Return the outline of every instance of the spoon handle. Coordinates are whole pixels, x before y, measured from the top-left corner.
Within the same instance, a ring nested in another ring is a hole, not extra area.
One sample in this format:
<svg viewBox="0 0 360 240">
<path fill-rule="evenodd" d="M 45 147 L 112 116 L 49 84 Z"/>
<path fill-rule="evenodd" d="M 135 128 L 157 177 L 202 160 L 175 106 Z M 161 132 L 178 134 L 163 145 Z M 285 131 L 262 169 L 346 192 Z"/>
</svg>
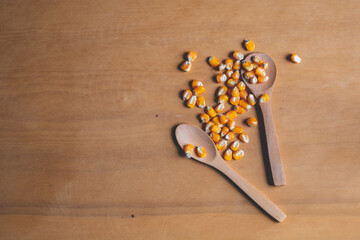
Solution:
<svg viewBox="0 0 360 240">
<path fill-rule="evenodd" d="M 260 105 L 262 111 L 264 123 L 266 139 L 267 148 L 271 171 L 274 185 L 277 186 L 281 186 L 286 185 L 286 180 L 280 153 L 277 139 L 275 127 L 272 114 L 270 100 L 268 102 L 262 103 Z"/>
<path fill-rule="evenodd" d="M 256 189 L 256 188 L 247 182 L 244 178 L 239 175 L 224 162 L 222 158 L 220 161 L 224 163 L 216 166 L 215 167 L 224 174 L 232 180 L 236 185 L 260 207 L 271 216 L 279 222 L 281 222 L 286 218 L 286 214 L 270 200 Z"/>
</svg>

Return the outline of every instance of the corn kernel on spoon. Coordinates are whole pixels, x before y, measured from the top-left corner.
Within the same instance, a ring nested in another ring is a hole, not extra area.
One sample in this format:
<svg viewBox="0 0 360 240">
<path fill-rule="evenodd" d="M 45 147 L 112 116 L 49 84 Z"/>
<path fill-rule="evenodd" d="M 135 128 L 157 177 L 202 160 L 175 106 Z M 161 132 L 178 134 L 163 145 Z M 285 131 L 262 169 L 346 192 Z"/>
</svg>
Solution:
<svg viewBox="0 0 360 240">
<path fill-rule="evenodd" d="M 286 214 L 279 208 L 270 200 L 259 192 L 256 188 L 249 184 L 244 178 L 239 175 L 226 164 L 220 155 L 210 137 L 204 131 L 197 127 L 190 125 L 184 124 L 180 124 L 176 129 L 175 134 L 179 145 L 183 147 L 187 144 L 191 144 L 195 146 L 200 146 L 204 148 L 207 153 L 204 158 L 200 158 L 193 152 L 191 155 L 192 158 L 198 161 L 211 166 L 221 172 L 234 182 L 237 186 L 259 206 L 271 216 L 279 222 L 281 222 L 286 218 Z"/>
<path fill-rule="evenodd" d="M 263 83 L 255 83 L 253 84 L 248 81 L 243 79 L 247 86 L 255 96 L 258 100 L 262 94 L 266 94 L 269 96 L 269 100 L 265 102 L 259 104 L 263 115 L 265 131 L 266 139 L 267 146 L 269 159 L 273 182 L 275 186 L 279 186 L 286 185 L 286 180 L 280 153 L 271 109 L 271 97 L 273 86 L 276 76 L 276 68 L 275 64 L 271 58 L 267 55 L 263 53 L 251 53 L 243 59 L 250 62 L 252 57 L 255 56 L 259 57 L 261 60 L 268 63 L 268 69 L 266 69 L 267 76 L 269 77 L 268 81 Z M 244 78 L 245 69 L 241 69 L 241 74 L 242 78 Z"/>
</svg>

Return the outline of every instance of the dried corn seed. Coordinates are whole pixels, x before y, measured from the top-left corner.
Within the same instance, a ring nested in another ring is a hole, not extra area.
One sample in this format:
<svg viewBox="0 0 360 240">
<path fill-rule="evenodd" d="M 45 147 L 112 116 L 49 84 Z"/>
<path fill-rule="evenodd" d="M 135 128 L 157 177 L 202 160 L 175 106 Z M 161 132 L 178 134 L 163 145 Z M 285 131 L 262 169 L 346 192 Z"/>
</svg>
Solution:
<svg viewBox="0 0 360 240">
<path fill-rule="evenodd" d="M 208 114 L 204 113 L 203 112 L 200 116 L 201 123 L 208 123 L 210 120 L 210 116 Z"/>
<path fill-rule="evenodd" d="M 220 104 L 224 104 L 225 106 L 225 104 L 228 100 L 229 99 L 227 95 L 221 95 L 220 97 L 219 95 L 218 102 Z"/>
<path fill-rule="evenodd" d="M 227 70 L 226 73 L 225 73 L 228 78 L 230 78 L 234 72 L 233 70 Z"/>
<path fill-rule="evenodd" d="M 256 76 L 253 77 L 248 81 L 252 84 L 254 84 L 258 82 L 258 80 Z"/>
<path fill-rule="evenodd" d="M 249 81 L 253 76 L 254 78 L 255 74 L 253 71 L 248 71 L 246 72 L 245 72 L 243 76 L 245 77 L 243 78 Z"/>
<path fill-rule="evenodd" d="M 230 161 L 231 159 L 232 161 L 232 150 L 231 149 L 227 149 L 224 154 L 223 156 L 224 160 Z"/>
<path fill-rule="evenodd" d="M 251 109 L 251 105 L 244 101 L 245 100 L 240 100 L 239 102 L 239 106 L 240 106 L 246 110 L 247 110 Z"/>
<path fill-rule="evenodd" d="M 233 131 L 235 133 L 239 134 L 243 132 L 242 128 L 240 126 L 236 126 Z"/>
<path fill-rule="evenodd" d="M 217 133 L 211 133 L 210 136 L 214 143 L 216 143 L 220 141 L 220 139 L 221 139 L 219 134 Z"/>
<path fill-rule="evenodd" d="M 191 91 L 187 89 L 188 90 L 184 90 L 182 94 L 182 100 L 184 100 L 185 101 L 190 99 L 192 95 L 192 92 Z"/>
<path fill-rule="evenodd" d="M 228 88 L 225 86 L 221 86 L 223 87 L 218 88 L 217 95 L 218 96 L 226 95 Z"/>
<path fill-rule="evenodd" d="M 230 131 L 228 127 L 224 126 L 223 128 L 222 126 L 222 129 L 220 133 L 221 138 L 222 137 L 225 137 L 228 133 Z"/>
<path fill-rule="evenodd" d="M 237 113 L 233 110 L 231 110 L 226 113 L 226 117 L 230 120 L 234 120 L 237 116 Z"/>
<path fill-rule="evenodd" d="M 268 81 L 269 79 L 269 78 L 267 75 L 263 77 L 261 76 L 260 76 L 257 78 L 259 83 L 263 83 Z"/>
<path fill-rule="evenodd" d="M 253 62 L 259 65 L 260 65 L 264 62 L 257 56 L 252 56 L 251 59 Z"/>
<path fill-rule="evenodd" d="M 218 70 L 221 71 L 225 70 L 226 69 L 226 65 L 223 63 L 222 63 L 218 66 Z"/>
<path fill-rule="evenodd" d="M 232 75 L 231 77 L 235 80 L 239 80 L 240 76 L 240 74 L 238 70 L 235 70 Z"/>
<path fill-rule="evenodd" d="M 231 88 L 235 87 L 238 83 L 238 80 L 236 80 L 231 78 L 227 80 L 226 85 Z"/>
<path fill-rule="evenodd" d="M 237 151 L 240 145 L 240 142 L 237 140 L 233 142 L 230 146 L 230 147 L 233 151 Z"/>
<path fill-rule="evenodd" d="M 199 108 L 204 108 L 205 106 L 205 98 L 203 96 L 199 96 L 197 99 L 196 104 Z"/>
<path fill-rule="evenodd" d="M 261 66 L 265 69 L 268 69 L 268 65 L 269 66 L 267 62 L 263 62 Z"/>
<path fill-rule="evenodd" d="M 247 71 L 252 71 L 254 66 L 253 64 L 248 61 L 244 60 L 241 62 L 242 67 Z"/>
<path fill-rule="evenodd" d="M 269 101 L 269 95 L 265 94 L 261 95 L 259 99 L 259 103 L 264 103 Z"/>
<path fill-rule="evenodd" d="M 210 132 L 220 133 L 221 131 L 221 127 L 220 127 L 215 124 L 216 125 L 212 126 L 210 130 L 212 131 Z"/>
<path fill-rule="evenodd" d="M 233 65 L 233 60 L 231 59 L 226 59 L 224 62 L 226 66 L 226 70 L 227 68 L 228 70 L 232 69 Z"/>
<path fill-rule="evenodd" d="M 247 100 L 250 105 L 255 105 L 256 103 L 256 99 L 254 95 L 253 94 L 249 94 Z"/>
<path fill-rule="evenodd" d="M 243 43 L 246 50 L 249 51 L 253 51 L 255 48 L 255 43 L 254 45 L 253 41 L 246 39 L 245 39 Z"/>
<path fill-rule="evenodd" d="M 198 146 L 196 149 L 196 153 L 198 157 L 202 158 L 206 157 L 207 154 L 205 149 L 202 147 Z"/>
<path fill-rule="evenodd" d="M 205 108 L 205 112 L 212 118 L 216 116 L 216 112 L 212 107 L 208 106 Z"/>
<path fill-rule="evenodd" d="M 243 150 L 239 150 L 233 153 L 233 158 L 236 160 L 238 160 L 244 156 L 244 151 Z"/>
<path fill-rule="evenodd" d="M 232 97 L 239 97 L 239 92 L 240 92 L 238 88 L 236 86 L 231 89 L 231 93 L 230 93 Z"/>
<path fill-rule="evenodd" d="M 246 89 L 246 86 L 244 82 L 242 81 L 241 81 L 237 84 L 237 89 L 238 87 L 239 91 L 242 91 Z"/>
<path fill-rule="evenodd" d="M 239 139 L 245 143 L 248 143 L 249 142 L 249 138 L 247 134 L 244 132 L 243 132 L 239 135 Z"/>
<path fill-rule="evenodd" d="M 226 125 L 229 129 L 229 130 L 233 131 L 235 128 L 235 124 L 236 126 L 235 120 L 229 120 Z"/>
<path fill-rule="evenodd" d="M 190 61 L 184 61 L 181 66 L 181 69 L 186 72 L 188 72 L 192 69 L 191 68 L 192 65 Z"/>
<path fill-rule="evenodd" d="M 248 96 L 248 95 L 247 91 L 243 90 L 239 92 L 239 95 L 241 99 L 247 100 Z"/>
<path fill-rule="evenodd" d="M 295 53 L 294 52 L 291 56 L 291 61 L 295 63 L 300 63 L 301 62 L 301 58 Z"/>
<path fill-rule="evenodd" d="M 233 64 L 233 69 L 236 70 L 240 70 L 241 66 L 241 61 L 237 60 L 239 61 L 235 61 Z"/>
<path fill-rule="evenodd" d="M 233 110 L 239 114 L 243 114 L 245 111 L 245 109 L 238 105 L 237 105 L 233 107 Z"/>
<path fill-rule="evenodd" d="M 234 51 L 232 55 L 234 59 L 239 60 L 243 60 L 244 56 L 243 54 L 238 51 Z"/>
<path fill-rule="evenodd" d="M 225 137 L 226 140 L 231 141 L 235 138 L 235 136 L 233 132 L 229 132 Z"/>
<path fill-rule="evenodd" d="M 208 122 L 205 126 L 205 131 L 206 133 L 210 133 L 211 129 L 215 124 L 212 122 Z"/>
<path fill-rule="evenodd" d="M 224 74 L 220 74 L 216 76 L 216 79 L 218 83 L 222 83 L 226 82 L 227 78 L 228 77 Z"/>
<path fill-rule="evenodd" d="M 194 147 L 192 144 L 186 144 L 183 148 L 184 151 L 186 156 L 189 158 L 191 158 L 191 154 L 192 154 L 195 148 Z"/>
<path fill-rule="evenodd" d="M 254 63 L 252 63 L 253 67 L 253 71 L 254 71 L 260 66 L 258 64 Z"/>
<path fill-rule="evenodd" d="M 220 104 L 222 103 L 218 104 L 215 108 L 215 111 L 218 113 L 222 112 L 222 111 L 224 108 L 225 107 L 224 104 Z"/>
<path fill-rule="evenodd" d="M 215 116 L 217 117 L 212 118 L 212 120 L 211 120 L 214 124 L 218 126 L 221 125 L 222 125 L 219 119 L 219 117 Z"/>
<path fill-rule="evenodd" d="M 222 124 L 226 124 L 228 121 L 228 117 L 227 119 L 226 115 L 222 115 L 218 117 L 220 118 L 219 119 Z"/>
<path fill-rule="evenodd" d="M 221 140 L 217 143 L 216 144 L 216 148 L 221 151 L 222 150 L 226 148 L 227 146 L 227 141 L 223 139 Z"/>
<path fill-rule="evenodd" d="M 218 67 L 220 65 L 220 61 L 215 57 L 212 56 L 208 58 L 209 65 L 214 68 Z"/>
<path fill-rule="evenodd" d="M 202 82 L 198 80 L 192 80 L 191 85 L 193 89 L 194 89 L 199 86 L 204 86 Z"/>
<path fill-rule="evenodd" d="M 260 67 L 259 67 L 257 68 L 256 68 L 255 73 L 258 77 L 259 76 L 265 77 L 266 76 L 266 72 L 264 68 Z"/>
<path fill-rule="evenodd" d="M 232 97 L 229 99 L 229 103 L 235 106 L 239 104 L 240 98 L 241 97 Z"/>
<path fill-rule="evenodd" d="M 187 107 L 192 108 L 195 106 L 197 99 L 198 98 L 194 95 L 191 97 L 190 98 L 187 102 L 187 104 L 186 102 Z"/>
<path fill-rule="evenodd" d="M 248 121 L 246 121 L 249 127 L 256 127 L 258 124 L 258 122 L 256 118 L 252 117 L 251 117 L 246 120 Z"/>
<path fill-rule="evenodd" d="M 195 52 L 191 51 L 190 50 L 187 54 L 187 60 L 191 62 L 192 62 L 197 58 L 197 54 Z"/>
<path fill-rule="evenodd" d="M 197 86 L 199 87 L 195 87 L 193 90 L 194 95 L 198 95 L 196 96 L 203 94 L 205 91 L 205 87 L 203 86 Z"/>
</svg>

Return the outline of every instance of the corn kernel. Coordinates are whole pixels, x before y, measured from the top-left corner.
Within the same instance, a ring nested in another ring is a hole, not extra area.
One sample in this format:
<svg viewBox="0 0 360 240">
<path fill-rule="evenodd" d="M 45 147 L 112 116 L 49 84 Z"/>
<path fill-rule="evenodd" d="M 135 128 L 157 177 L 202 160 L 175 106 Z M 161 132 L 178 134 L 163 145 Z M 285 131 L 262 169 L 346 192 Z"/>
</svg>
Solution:
<svg viewBox="0 0 360 240">
<path fill-rule="evenodd" d="M 188 90 L 184 90 L 182 94 L 182 100 L 184 100 L 185 101 L 190 99 L 192 95 L 192 92 L 191 91 L 187 89 Z"/>
<path fill-rule="evenodd" d="M 256 99 L 254 95 L 253 94 L 249 94 L 247 99 L 249 104 L 251 105 L 255 105 L 256 103 Z"/>
<path fill-rule="evenodd" d="M 230 93 L 232 97 L 239 97 L 239 91 L 237 87 L 236 86 L 232 88 Z"/>
<path fill-rule="evenodd" d="M 256 84 L 258 81 L 257 77 L 255 76 L 253 77 L 248 81 L 252 84 Z"/>
<path fill-rule="evenodd" d="M 225 73 L 228 78 L 230 78 L 234 72 L 233 70 L 227 70 L 226 73 Z"/>
<path fill-rule="evenodd" d="M 231 110 L 226 113 L 226 117 L 230 120 L 234 120 L 237 116 L 237 113 L 233 110 Z"/>
<path fill-rule="evenodd" d="M 216 112 L 212 107 L 208 106 L 205 108 L 205 112 L 212 118 L 216 116 Z"/>
<path fill-rule="evenodd" d="M 248 143 L 249 142 L 249 138 L 247 134 L 244 132 L 243 132 L 239 135 L 239 139 L 245 143 Z"/>
<path fill-rule="evenodd" d="M 256 127 L 258 124 L 258 122 L 256 118 L 252 117 L 251 117 L 246 120 L 248 121 L 246 121 L 249 127 Z"/>
<path fill-rule="evenodd" d="M 241 64 L 243 68 L 247 71 L 252 71 L 254 66 L 253 64 L 248 61 L 244 60 L 240 63 L 243 63 Z"/>
<path fill-rule="evenodd" d="M 291 61 L 295 63 L 300 63 L 301 62 L 301 58 L 295 53 L 294 52 L 291 56 Z"/>
<path fill-rule="evenodd" d="M 234 59 L 239 60 L 243 60 L 244 56 L 243 54 L 238 51 L 234 51 L 232 55 Z"/>
<path fill-rule="evenodd" d="M 243 78 L 249 81 L 253 76 L 254 78 L 255 74 L 253 71 L 248 71 L 246 72 L 245 72 L 243 76 L 245 77 Z"/>
<path fill-rule="evenodd" d="M 233 60 L 231 59 L 226 59 L 224 62 L 226 66 L 226 70 L 227 68 L 228 70 L 232 69 L 233 65 Z"/>
<path fill-rule="evenodd" d="M 222 103 L 218 104 L 215 108 L 215 111 L 218 113 L 222 112 L 222 111 L 224 108 L 225 107 L 224 104 L 220 104 Z"/>
<path fill-rule="evenodd" d="M 214 141 L 212 142 L 216 143 L 220 141 L 220 135 L 217 133 L 211 133 L 210 136 L 210 138 Z"/>
<path fill-rule="evenodd" d="M 238 83 L 238 80 L 235 80 L 231 78 L 227 80 L 226 85 L 231 88 L 235 87 Z"/>
<path fill-rule="evenodd" d="M 251 105 L 244 101 L 245 100 L 240 100 L 239 102 L 239 106 L 240 106 L 246 110 L 247 110 L 251 109 Z"/>
<path fill-rule="evenodd" d="M 226 125 L 229 129 L 229 130 L 233 131 L 235 128 L 235 124 L 236 126 L 235 120 L 229 120 Z"/>
<path fill-rule="evenodd" d="M 220 104 L 224 104 L 224 106 L 227 101 L 228 103 L 228 99 L 229 99 L 227 95 L 221 95 L 220 97 L 219 95 L 218 102 Z"/>
<path fill-rule="evenodd" d="M 210 133 L 211 129 L 215 124 L 212 122 L 208 122 L 205 126 L 205 131 L 206 133 Z"/>
<path fill-rule="evenodd" d="M 245 111 L 245 109 L 238 105 L 237 105 L 233 107 L 233 110 L 239 114 L 243 114 Z"/>
<path fill-rule="evenodd" d="M 224 74 L 220 74 L 216 76 L 216 79 L 218 83 L 222 83 L 226 82 L 227 78 L 228 77 Z"/>
<path fill-rule="evenodd" d="M 208 58 L 209 65 L 214 68 L 218 67 L 220 65 L 220 61 L 215 57 L 212 56 Z"/>
<path fill-rule="evenodd" d="M 220 133 L 221 132 L 221 128 L 215 124 L 215 125 L 211 127 L 211 132 Z"/>
<path fill-rule="evenodd" d="M 233 64 L 233 69 L 236 70 L 240 70 L 241 66 L 241 61 L 237 60 L 239 61 L 235 61 Z"/>
<path fill-rule="evenodd" d="M 239 150 L 233 153 L 233 158 L 236 160 L 238 160 L 244 156 L 244 151 L 243 150 Z"/>
<path fill-rule="evenodd" d="M 254 71 L 260 66 L 258 64 L 254 63 L 252 63 L 253 67 L 253 71 Z"/>
<path fill-rule="evenodd" d="M 192 80 L 191 85 L 193 89 L 194 89 L 199 86 L 204 86 L 202 82 L 198 80 Z"/>
<path fill-rule="evenodd" d="M 228 121 L 228 117 L 227 119 L 226 115 L 221 115 L 219 118 L 219 119 L 222 124 L 226 124 Z"/>
<path fill-rule="evenodd" d="M 206 157 L 207 154 L 205 149 L 202 147 L 198 146 L 196 149 L 196 153 L 198 157 L 202 158 Z"/>
<path fill-rule="evenodd" d="M 205 87 L 203 86 L 197 86 L 199 87 L 195 87 L 193 90 L 194 95 L 198 95 L 196 96 L 203 94 L 205 91 Z"/>
<path fill-rule="evenodd" d="M 191 51 L 190 50 L 187 54 L 187 60 L 191 62 L 192 62 L 197 58 L 197 54 L 195 52 Z"/>
<path fill-rule="evenodd" d="M 259 99 L 259 103 L 264 103 L 269 101 L 269 95 L 265 94 L 261 95 Z"/>
<path fill-rule="evenodd" d="M 230 146 L 230 147 L 233 151 L 237 151 L 240 146 L 240 142 L 237 140 L 233 142 Z"/>
<path fill-rule="evenodd" d="M 210 120 L 210 116 L 208 114 L 204 113 L 203 112 L 200 116 L 201 123 L 208 123 Z"/>
<path fill-rule="evenodd" d="M 267 62 L 263 62 L 261 66 L 265 69 L 268 69 L 269 66 Z"/>
<path fill-rule="evenodd" d="M 204 108 L 205 106 L 205 98 L 203 96 L 199 96 L 197 99 L 196 104 L 199 108 Z"/>
<path fill-rule="evenodd" d="M 229 132 L 230 131 L 228 127 L 224 126 L 223 128 L 222 126 L 222 129 L 220 133 L 221 138 L 222 137 L 225 137 Z"/>
<path fill-rule="evenodd" d="M 187 104 L 186 102 L 187 107 L 192 108 L 195 106 L 197 99 L 197 98 L 194 94 L 187 102 Z"/>
<path fill-rule="evenodd" d="M 264 68 L 260 67 L 259 67 L 257 68 L 256 68 L 255 73 L 258 77 L 259 76 L 265 77 L 266 76 L 266 72 Z"/>
<path fill-rule="evenodd" d="M 242 128 L 240 126 L 236 126 L 233 131 L 235 133 L 239 134 L 243 132 Z"/>
<path fill-rule="evenodd" d="M 263 83 L 268 81 L 269 79 L 270 78 L 266 75 L 265 77 L 260 76 L 257 78 L 259 83 Z"/>
<path fill-rule="evenodd" d="M 226 65 L 223 63 L 222 63 L 218 66 L 218 70 L 221 71 L 225 70 L 226 69 Z"/>
<path fill-rule="evenodd" d="M 192 65 L 190 61 L 184 61 L 181 66 L 181 69 L 186 72 L 188 72 L 192 69 L 191 68 Z"/>
<path fill-rule="evenodd" d="M 194 150 L 194 146 L 191 144 L 186 144 L 183 148 L 184 151 L 186 156 L 189 158 L 191 158 L 191 154 L 192 154 Z"/>
<path fill-rule="evenodd" d="M 249 51 L 253 51 L 255 48 L 255 43 L 254 45 L 253 41 L 246 39 L 245 39 L 243 43 L 246 50 Z"/>
<path fill-rule="evenodd" d="M 222 125 L 219 119 L 219 117 L 215 116 L 217 117 L 215 117 L 211 120 L 214 124 L 218 126 Z"/>
<path fill-rule="evenodd" d="M 218 96 L 226 95 L 228 88 L 225 86 L 221 86 L 223 87 L 218 88 L 217 95 Z"/>
<path fill-rule="evenodd" d="M 240 98 L 241 97 L 231 97 L 229 100 L 230 104 L 234 105 L 234 106 L 239 104 Z"/>
<path fill-rule="evenodd" d="M 248 95 L 247 91 L 243 90 L 239 92 L 239 95 L 241 99 L 247 100 L 248 96 Z"/>
<path fill-rule="evenodd" d="M 235 70 L 232 75 L 231 77 L 235 80 L 239 80 L 240 76 L 240 74 L 238 70 Z"/>
<path fill-rule="evenodd" d="M 238 87 L 239 91 L 242 91 L 246 89 L 246 86 L 244 82 L 242 81 L 241 81 L 237 84 L 237 89 Z"/>
<path fill-rule="evenodd" d="M 253 62 L 259 65 L 260 65 L 264 62 L 257 56 L 252 56 L 251 59 Z"/>
<path fill-rule="evenodd" d="M 231 149 L 227 149 L 224 154 L 223 156 L 224 160 L 230 161 L 231 159 L 232 161 L 232 150 Z"/>
<path fill-rule="evenodd" d="M 226 140 L 231 141 L 235 138 L 235 136 L 233 132 L 229 132 L 225 137 Z"/>
<path fill-rule="evenodd" d="M 226 148 L 227 146 L 227 141 L 223 139 L 221 140 L 220 141 L 216 143 L 216 148 L 221 151 L 222 150 Z"/>
</svg>

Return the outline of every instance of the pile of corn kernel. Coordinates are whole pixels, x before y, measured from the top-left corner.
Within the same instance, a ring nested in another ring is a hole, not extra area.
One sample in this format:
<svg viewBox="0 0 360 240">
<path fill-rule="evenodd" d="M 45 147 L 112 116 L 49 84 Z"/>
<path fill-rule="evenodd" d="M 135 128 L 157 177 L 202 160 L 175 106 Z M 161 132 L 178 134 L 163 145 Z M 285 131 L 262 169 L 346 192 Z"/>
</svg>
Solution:
<svg viewBox="0 0 360 240">
<path fill-rule="evenodd" d="M 226 59 L 221 62 L 214 56 L 208 58 L 209 65 L 218 72 L 216 76 L 216 81 L 225 85 L 218 88 L 216 93 L 217 101 L 217 105 L 213 107 L 205 105 L 205 99 L 202 95 L 205 91 L 204 84 L 198 80 L 193 80 L 191 83 L 192 91 L 188 89 L 184 90 L 182 94 L 182 99 L 184 100 L 187 107 L 192 108 L 196 106 L 200 108 L 204 108 L 204 112 L 200 116 L 200 120 L 206 133 L 208 133 L 210 137 L 219 151 L 225 150 L 223 153 L 224 160 L 238 160 L 244 156 L 244 151 L 240 149 L 240 142 L 249 143 L 249 137 L 240 126 L 236 126 L 236 119 L 239 114 L 243 114 L 257 103 L 255 96 L 247 90 L 245 83 L 241 80 L 240 71 L 241 67 L 247 71 L 243 74 L 243 78 L 253 84 L 267 82 L 269 78 L 266 73 L 269 65 L 256 56 L 253 57 L 251 62 L 243 60 L 245 56 L 239 51 L 234 51 L 231 58 Z M 195 149 L 196 155 L 201 158 L 206 157 L 206 151 L 203 147 L 197 146 L 196 150 L 193 145 L 189 144 L 183 146 L 186 156 L 190 158 Z M 197 56 L 196 52 L 190 51 L 187 55 L 187 59 L 180 65 L 183 71 L 190 71 L 191 67 Z M 250 40 L 245 39 L 243 42 L 244 50 L 251 51 L 255 49 L 255 44 Z M 252 127 L 258 126 L 258 122 L 256 118 L 251 117 L 246 120 L 247 126 Z M 269 101 L 269 97 L 266 93 L 259 97 L 259 104 Z M 295 53 L 291 56 L 292 62 L 299 63 L 300 58 Z M 228 102 L 233 108 L 225 113 L 223 111 Z"/>
</svg>

